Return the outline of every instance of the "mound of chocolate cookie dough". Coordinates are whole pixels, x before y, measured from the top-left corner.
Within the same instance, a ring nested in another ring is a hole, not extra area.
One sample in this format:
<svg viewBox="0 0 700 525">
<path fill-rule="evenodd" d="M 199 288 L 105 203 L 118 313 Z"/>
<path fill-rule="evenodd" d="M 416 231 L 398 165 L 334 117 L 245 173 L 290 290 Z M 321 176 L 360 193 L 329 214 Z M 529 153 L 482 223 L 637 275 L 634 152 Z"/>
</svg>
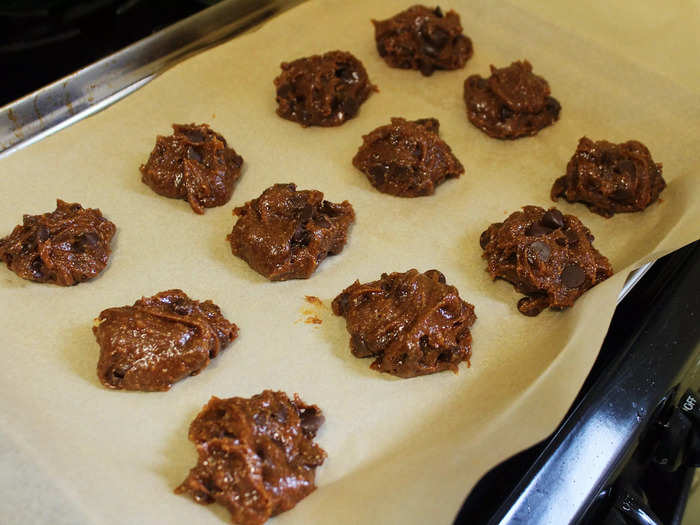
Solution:
<svg viewBox="0 0 700 525">
<path fill-rule="evenodd" d="M 402 118 L 391 118 L 391 124 L 379 127 L 367 135 L 363 136 L 363 143 L 353 159 L 353 165 L 366 174 L 371 184 L 382 192 L 402 197 L 414 197 L 434 194 L 436 186 L 450 178 L 458 178 L 464 171 L 463 166 L 453 154 L 450 147 L 438 136 L 439 124 L 438 119 L 422 119 L 415 121 L 408 121 Z"/>
<path fill-rule="evenodd" d="M 447 284 L 444 275 L 436 269 L 421 273 L 414 269 L 404 273 L 382 274 L 380 280 L 362 284 L 357 281 L 336 297 L 332 303 L 333 313 L 345 317 L 347 329 L 351 336 L 350 345 L 352 354 L 358 358 L 375 357 L 370 368 L 405 378 L 451 370 L 457 372 L 459 363 L 469 359 L 471 352 L 471 337 L 470 328 L 476 319 L 473 306 L 461 299 L 456 288 Z"/>
<path fill-rule="evenodd" d="M 202 302 L 191 299 L 181 290 L 175 289 L 162 292 L 147 298 L 142 298 L 130 306 L 110 308 L 101 312 L 95 322 L 93 332 L 100 347 L 100 355 L 97 367 L 98 377 L 104 386 L 115 389 L 150 391 L 166 391 L 176 382 L 190 375 L 196 375 L 232 341 L 237 337 L 238 327 L 223 317 L 219 307 L 209 300 Z"/>
<path fill-rule="evenodd" d="M 233 210 L 238 219 L 227 238 L 231 245 L 232 253 L 247 262 L 250 267 L 272 281 L 309 278 L 324 259 L 329 255 L 335 255 L 341 252 L 347 240 L 348 231 L 355 218 L 353 209 L 349 202 L 335 203 L 323 200 L 323 193 L 315 190 L 296 190 L 296 184 L 277 184 L 267 189 L 257 198 Z"/>
<path fill-rule="evenodd" d="M 462 68 L 473 53 L 472 41 L 464 35 L 459 16 L 453 9 L 444 14 L 440 8 L 431 9 L 422 5 L 415 5 L 391 18 L 381 21 L 372 20 L 375 30 L 375 37 L 378 53 L 390 67 L 419 70 L 425 76 L 433 75 L 434 70 L 453 70 Z"/>
<path fill-rule="evenodd" d="M 315 469 L 324 462 L 327 453 L 312 441 L 324 420 L 321 410 L 315 405 L 306 405 L 296 394 L 291 401 L 285 393 L 267 390 L 249 399 L 237 397 L 226 399 L 212 398 L 191 424 L 188 437 L 197 446 L 198 462 L 175 492 L 190 494 L 198 504 L 220 503 L 229 510 L 233 522 L 242 525 L 261 525 L 269 518 L 292 508 L 315 489 Z"/>
<path fill-rule="evenodd" d="M 641 211 L 655 201 L 666 185 L 662 175 L 662 165 L 654 162 L 649 151 L 645 145 L 637 141 L 630 141 L 619 144 L 615 144 L 605 141 L 593 141 L 583 136 L 579 141 L 577 149 L 567 166 L 566 174 L 555 181 L 551 191 L 551 197 L 555 202 L 560 196 L 571 202 L 581 202 L 587 204 L 591 211 L 606 217 L 612 217 L 615 213 Z"/>
<path fill-rule="evenodd" d="M 484 252 L 483 256 L 488 262 L 488 271 L 494 279 L 501 278 L 511 282 L 517 291 L 527 295 L 518 301 L 518 311 L 529 316 L 535 316 L 548 307 L 557 310 L 572 306 L 575 300 L 587 290 L 611 276 L 613 271 L 609 261 L 592 246 L 594 237 L 578 218 L 572 215 L 564 215 L 554 207 L 548 210 L 535 206 L 525 206 L 522 211 L 513 212 L 503 223 L 494 223 L 481 235 L 480 244 Z"/>
<path fill-rule="evenodd" d="M 24 215 L 22 224 L 15 227 L 10 235 L 0 239 L 0 260 L 6 263 L 7 267 L 23 279 L 66 286 L 75 285 L 93 278 L 103 271 L 107 264 L 111 253 L 110 244 L 116 230 L 115 225 L 103 217 L 99 209 L 86 209 L 77 203 L 66 203 L 58 198 L 56 211 L 35 215 Z"/>
<path fill-rule="evenodd" d="M 240 176 L 243 158 L 228 146 L 223 136 L 213 130 L 206 124 L 197 125 L 193 124 L 183 125 L 173 124 L 174 134 L 169 136 L 157 136 L 156 144 L 146 164 L 141 166 L 142 181 L 159 194 L 167 197 L 186 200 L 196 214 L 203 214 L 206 208 L 221 206 L 230 200 L 234 185 Z"/>
<path fill-rule="evenodd" d="M 368 75 L 362 63 L 349 52 L 331 51 L 321 55 L 314 55 L 281 64 L 282 73 L 274 79 L 278 106 L 277 111 L 278 115 L 286 119 L 297 122 L 304 126 L 339 126 L 356 115 L 362 103 L 366 101 L 370 94 L 378 89 L 369 80 Z"/>
<path fill-rule="evenodd" d="M 550 125 L 558 119 L 561 107 L 558 101 L 550 96 L 550 87 L 545 79 L 532 73 L 532 65 L 527 60 L 513 62 L 510 66 L 498 69 L 490 65 L 491 75 L 487 80 L 477 74 L 467 78 L 464 84 L 464 97 L 468 117 L 471 123 L 491 137 L 502 139 L 512 139 L 534 135 L 543 128 Z"/>
</svg>

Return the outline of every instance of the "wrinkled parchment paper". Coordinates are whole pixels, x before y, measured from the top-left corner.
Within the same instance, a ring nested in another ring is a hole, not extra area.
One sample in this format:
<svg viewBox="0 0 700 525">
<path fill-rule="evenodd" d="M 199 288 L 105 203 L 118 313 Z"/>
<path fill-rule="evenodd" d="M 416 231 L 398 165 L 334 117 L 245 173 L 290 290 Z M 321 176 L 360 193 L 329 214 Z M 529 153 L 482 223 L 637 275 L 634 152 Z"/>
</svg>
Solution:
<svg viewBox="0 0 700 525">
<path fill-rule="evenodd" d="M 24 213 L 53 211 L 56 197 L 98 208 L 119 227 L 111 263 L 99 279 L 71 288 L 29 283 L 0 267 L 0 309 L 3 331 L 0 377 L 0 422 L 3 432 L 72 503 L 87 524 L 224 523 L 228 514 L 216 505 L 203 507 L 171 492 L 195 463 L 195 449 L 187 439 L 187 426 L 210 396 L 249 396 L 268 388 L 300 393 L 305 401 L 319 404 L 328 418 L 317 439 L 329 456 L 317 475 L 318 490 L 274 523 L 448 523 L 471 487 L 488 468 L 551 432 L 569 406 L 596 357 L 625 278 L 634 267 L 699 238 L 697 137 L 700 130 L 698 95 L 600 46 L 522 10 L 500 2 L 441 2 L 458 10 L 476 52 L 463 71 L 437 72 L 431 77 L 387 67 L 376 53 L 370 19 L 390 17 L 410 2 L 314 1 L 291 10 L 257 30 L 186 61 L 107 110 L 0 161 L 0 233 L 8 234 Z M 595 139 L 643 141 L 663 167 L 668 186 L 659 202 L 643 212 L 603 219 L 581 205 L 557 204 L 564 212 L 577 214 L 596 236 L 595 246 L 610 259 L 617 274 L 584 295 L 570 311 L 525 317 L 515 309 L 519 296 L 507 282 L 489 280 L 477 241 L 484 228 L 525 204 L 550 205 L 548 193 L 584 134 Z M 370 361 L 351 357 L 343 319 L 331 315 L 328 302 L 355 279 L 374 280 L 383 272 L 412 269 L 439 268 L 477 310 L 471 366 L 459 371 L 403 381 L 368 369 Z M 105 390 L 94 374 L 99 351 L 91 331 L 92 320 L 103 308 L 132 304 L 137 298 L 173 287 L 180 287 L 194 298 L 214 300 L 240 328 L 240 337 L 201 374 L 177 384 L 167 393 L 131 393 Z M 301 188 L 317 188 L 333 201 L 350 200 L 358 218 L 343 254 L 327 259 L 311 279 L 270 284 L 231 254 L 225 238 L 233 223 L 231 210 L 276 182 L 295 182 Z M 208 122 L 245 158 L 244 173 L 229 204 L 196 216 L 185 201 L 162 198 L 140 182 L 139 165 L 146 160 L 157 134 L 168 134 L 171 123 Z M 430 198 L 402 199 L 378 193 L 350 163 L 363 135 L 394 116 L 439 118 L 442 135 L 465 166 L 467 174 L 440 186 Z M 276 116 L 272 82 L 282 61 L 334 49 L 349 50 L 362 60 L 379 91 L 363 105 L 357 118 L 336 129 L 304 128 Z M 535 73 L 545 76 L 563 107 L 560 121 L 535 137 L 506 143 L 489 138 L 467 122 L 461 92 L 465 77 L 523 58 L 531 60 Z M 323 308 L 305 302 L 305 294 L 321 297 Z M 308 316 L 318 316 L 323 324 L 306 324 Z"/>
</svg>

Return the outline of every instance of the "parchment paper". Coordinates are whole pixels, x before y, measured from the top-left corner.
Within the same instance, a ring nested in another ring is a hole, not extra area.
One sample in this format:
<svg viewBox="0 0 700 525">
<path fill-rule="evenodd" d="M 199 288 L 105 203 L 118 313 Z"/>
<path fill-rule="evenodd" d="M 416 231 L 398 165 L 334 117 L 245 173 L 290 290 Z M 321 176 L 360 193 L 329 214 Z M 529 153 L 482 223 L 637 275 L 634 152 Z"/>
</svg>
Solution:
<svg viewBox="0 0 700 525">
<path fill-rule="evenodd" d="M 223 523 L 229 516 L 216 505 L 203 507 L 171 492 L 195 462 L 195 449 L 187 440 L 187 425 L 210 396 L 249 396 L 268 388 L 300 393 L 305 401 L 319 404 L 328 418 L 317 439 L 329 456 L 317 475 L 318 490 L 274 523 L 448 523 L 471 487 L 488 468 L 551 432 L 569 406 L 595 359 L 628 271 L 699 237 L 697 149 L 700 113 L 697 94 L 524 11 L 499 2 L 443 2 L 441 7 L 457 9 L 476 52 L 463 71 L 437 72 L 431 77 L 387 67 L 376 53 L 370 19 L 390 17 L 410 2 L 335 1 L 302 4 L 260 29 L 182 63 L 111 108 L 0 161 L 0 233 L 7 234 L 23 215 L 53 211 L 56 197 L 98 208 L 119 227 L 111 264 L 97 280 L 69 288 L 30 283 L 0 267 L 0 307 L 4 329 L 0 373 L 0 425 L 9 436 L 75 504 L 90 523 Z M 515 310 L 519 296 L 508 283 L 489 280 L 477 239 L 484 228 L 525 204 L 550 205 L 548 193 L 584 134 L 595 139 L 643 141 L 663 167 L 668 186 L 659 202 L 643 212 L 603 219 L 581 205 L 557 204 L 563 211 L 578 215 L 596 236 L 595 246 L 610 259 L 617 274 L 584 295 L 571 310 L 528 318 Z M 350 354 L 344 320 L 329 313 L 329 300 L 357 278 L 371 281 L 384 272 L 405 270 L 439 268 L 477 310 L 472 362 L 459 371 L 402 381 L 374 371 Z M 124 305 L 170 287 L 181 287 L 194 298 L 214 300 L 240 328 L 240 337 L 201 374 L 177 384 L 167 393 L 130 393 L 105 390 L 94 374 L 99 351 L 91 331 L 92 320 L 103 308 Z M 350 200 L 358 217 L 343 254 L 327 259 L 310 280 L 269 283 L 232 255 L 225 238 L 233 223 L 231 208 L 257 196 L 274 182 L 289 182 L 323 191 L 331 201 Z M 138 168 L 152 150 L 155 134 L 168 134 L 170 123 L 209 122 L 245 158 L 244 173 L 229 204 L 196 217 L 186 202 L 162 198 L 141 183 Z M 363 135 L 394 116 L 439 118 L 442 135 L 465 166 L 466 175 L 441 185 L 434 196 L 406 200 L 378 193 L 350 163 Z M 349 50 L 362 60 L 379 91 L 363 105 L 357 118 L 336 129 L 305 129 L 276 115 L 272 82 L 282 61 L 334 49 Z M 537 73 L 546 77 L 563 108 L 560 121 L 535 137 L 506 143 L 489 138 L 466 121 L 461 87 L 467 75 L 527 57 Z M 304 295 L 321 297 L 323 309 L 305 303 Z M 304 323 L 309 311 L 324 321 L 319 325 Z"/>
</svg>

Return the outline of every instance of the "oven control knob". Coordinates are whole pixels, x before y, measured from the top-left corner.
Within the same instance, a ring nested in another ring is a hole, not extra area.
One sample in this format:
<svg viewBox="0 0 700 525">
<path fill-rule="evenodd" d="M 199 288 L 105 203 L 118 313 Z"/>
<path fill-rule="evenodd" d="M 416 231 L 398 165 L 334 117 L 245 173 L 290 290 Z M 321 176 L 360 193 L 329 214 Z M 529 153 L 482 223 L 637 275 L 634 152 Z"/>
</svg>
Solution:
<svg viewBox="0 0 700 525">
<path fill-rule="evenodd" d="M 681 398 L 678 405 L 679 409 L 691 419 L 696 425 L 700 425 L 700 401 L 695 393 L 689 389 Z"/>
<path fill-rule="evenodd" d="M 680 465 L 687 447 L 693 424 L 689 417 L 679 408 L 674 407 L 665 421 L 661 422 L 660 436 L 653 454 L 653 461 L 661 468 L 669 472 L 675 471 Z"/>
<path fill-rule="evenodd" d="M 700 401 L 694 391 L 688 390 L 681 398 L 678 405 L 679 409 L 691 419 L 693 425 L 684 463 L 688 466 L 697 468 L 700 467 Z"/>
</svg>

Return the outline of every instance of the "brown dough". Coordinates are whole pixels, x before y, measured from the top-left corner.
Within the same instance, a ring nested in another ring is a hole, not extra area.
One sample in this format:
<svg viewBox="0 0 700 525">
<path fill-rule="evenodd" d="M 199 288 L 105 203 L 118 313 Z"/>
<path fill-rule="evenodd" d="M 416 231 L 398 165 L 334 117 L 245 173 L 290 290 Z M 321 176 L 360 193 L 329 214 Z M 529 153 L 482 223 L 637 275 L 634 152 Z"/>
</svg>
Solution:
<svg viewBox="0 0 700 525">
<path fill-rule="evenodd" d="M 189 298 L 183 291 L 175 289 L 161 292 L 151 297 L 138 300 L 131 306 L 110 308 L 102 311 L 96 320 L 93 331 L 100 347 L 100 354 L 97 371 L 100 380 L 107 388 L 149 391 L 166 391 L 176 382 L 190 375 L 196 375 L 232 341 L 237 337 L 238 327 L 223 317 L 219 307 L 209 300 L 201 302 Z"/>
<path fill-rule="evenodd" d="M 339 204 L 323 200 L 323 193 L 315 190 L 296 191 L 296 184 L 277 184 L 267 189 L 257 198 L 233 210 L 238 219 L 227 238 L 231 245 L 232 253 L 247 262 L 251 268 L 272 281 L 309 278 L 324 259 L 329 255 L 335 255 L 341 252 L 347 240 L 348 231 L 355 218 L 352 206 L 346 200 Z"/>
<path fill-rule="evenodd" d="M 614 213 L 641 211 L 658 199 L 659 195 L 666 185 L 662 175 L 662 165 L 654 163 L 650 153 L 645 145 L 637 141 L 630 141 L 619 144 L 615 144 L 605 141 L 594 142 L 584 136 L 579 142 L 577 149 L 567 166 L 566 174 L 555 181 L 551 191 L 551 197 L 555 202 L 560 196 L 571 202 L 581 202 L 587 204 L 591 211 L 605 217 L 611 217 Z"/>
<path fill-rule="evenodd" d="M 66 286 L 75 285 L 95 277 L 105 269 L 111 253 L 110 244 L 116 230 L 115 225 L 103 217 L 99 209 L 86 209 L 77 203 L 66 203 L 58 198 L 56 211 L 37 215 L 23 215 L 23 225 L 16 226 L 10 235 L 0 239 L 0 259 L 7 264 L 8 268 L 24 279 Z"/>
<path fill-rule="evenodd" d="M 362 63 L 349 52 L 333 51 L 320 55 L 314 55 L 281 64 L 282 73 L 274 79 L 278 106 L 277 111 L 279 116 L 299 123 L 303 126 L 339 126 L 356 115 L 361 105 L 376 88 L 369 80 L 367 73 Z"/>
<path fill-rule="evenodd" d="M 554 207 L 548 210 L 535 206 L 525 206 L 522 211 L 513 212 L 503 223 L 494 223 L 481 235 L 480 243 L 484 251 L 483 257 L 488 261 L 488 271 L 494 279 L 501 278 L 513 283 L 517 291 L 527 295 L 518 302 L 519 312 L 534 317 L 546 308 L 561 309 L 572 306 L 575 300 L 587 290 L 611 276 L 613 272 L 610 262 L 591 245 L 594 237 L 578 218 L 572 215 L 564 215 Z"/>
<path fill-rule="evenodd" d="M 371 20 L 375 28 L 375 38 L 378 52 L 388 65 L 396 68 L 420 70 L 423 75 L 430 76 L 436 69 L 447 70 L 462 69 L 473 53 L 472 41 L 464 35 L 459 16 L 453 9 L 444 14 L 439 7 L 432 9 L 422 5 L 415 5 L 391 18 L 381 21 Z"/>
<path fill-rule="evenodd" d="M 367 135 L 363 136 L 363 144 L 359 149 L 353 160 L 353 165 L 366 174 L 371 184 L 382 192 L 402 197 L 414 197 L 434 194 L 436 186 L 450 178 L 458 178 L 464 171 L 463 166 L 453 154 L 450 147 L 438 136 L 439 122 L 435 119 L 421 119 L 413 122 L 400 118 L 391 118 L 391 124 L 379 127 Z"/>
<path fill-rule="evenodd" d="M 233 522 L 242 525 L 261 525 L 269 518 L 292 508 L 315 489 L 315 469 L 324 462 L 327 453 L 312 441 L 324 420 L 321 410 L 315 405 L 306 405 L 296 394 L 292 402 L 284 392 L 265 391 L 248 399 L 237 397 L 226 399 L 212 398 L 191 424 L 188 437 L 197 446 L 198 462 L 175 492 L 189 494 L 200 504 L 220 503 L 229 510 Z"/>
<path fill-rule="evenodd" d="M 514 62 L 510 66 L 498 69 L 491 65 L 491 77 L 485 79 L 478 75 L 473 75 L 467 78 L 464 84 L 464 98 L 467 110 L 467 115 L 472 124 L 492 137 L 502 139 L 513 139 L 534 135 L 543 128 L 550 125 L 558 119 L 561 107 L 558 101 L 550 96 L 550 87 L 545 79 L 533 74 L 531 64 L 527 60 Z"/>
<path fill-rule="evenodd" d="M 206 208 L 220 206 L 230 201 L 235 183 L 240 176 L 243 158 L 236 154 L 235 150 L 227 146 L 226 140 L 206 124 L 198 125 L 194 124 L 184 125 L 173 124 L 174 134 L 166 137 L 157 136 L 156 144 L 146 164 L 140 167 L 143 182 L 149 186 L 157 193 L 166 197 L 186 200 L 196 214 L 203 214 Z"/>
<path fill-rule="evenodd" d="M 436 269 L 421 273 L 413 269 L 403 273 L 382 274 L 378 281 L 362 284 L 357 281 L 332 300 L 332 307 L 335 314 L 346 318 L 347 329 L 351 336 L 350 345 L 352 354 L 358 358 L 376 357 L 370 368 L 406 378 L 449 370 L 457 372 L 459 363 L 469 359 L 471 352 L 471 336 L 470 329 L 476 318 L 473 305 L 462 300 L 456 288 L 446 284 L 444 275 Z"/>
</svg>

